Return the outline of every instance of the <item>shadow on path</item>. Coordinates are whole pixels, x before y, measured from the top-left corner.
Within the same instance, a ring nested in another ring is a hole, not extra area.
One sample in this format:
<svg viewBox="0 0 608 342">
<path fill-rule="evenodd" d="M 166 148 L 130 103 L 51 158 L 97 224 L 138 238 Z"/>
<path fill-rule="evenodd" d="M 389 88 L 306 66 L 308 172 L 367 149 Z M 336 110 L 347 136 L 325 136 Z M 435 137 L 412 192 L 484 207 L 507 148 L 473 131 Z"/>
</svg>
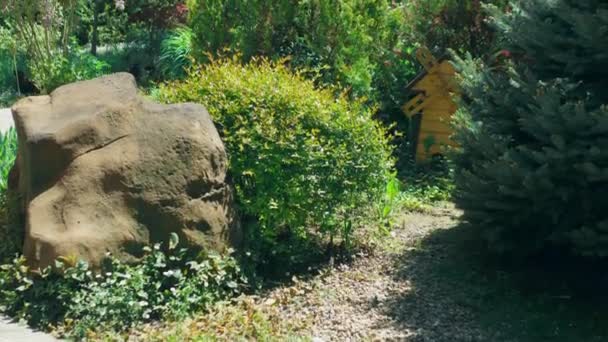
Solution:
<svg viewBox="0 0 608 342">
<path fill-rule="evenodd" d="M 474 229 L 469 226 L 439 222 L 445 226 L 433 227 L 417 240 L 409 241 L 403 252 L 394 259 L 394 274 L 398 281 L 408 283 L 410 290 L 392 293 L 386 304 L 386 314 L 394 319 L 399 328 L 413 332 L 412 341 L 608 341 L 608 301 L 606 296 L 599 296 L 596 291 L 579 291 L 586 286 L 594 287 L 592 279 L 579 279 L 579 290 L 574 293 L 565 286 L 559 285 L 559 280 L 571 275 L 560 274 L 559 267 L 553 267 L 553 271 L 545 272 L 534 271 L 533 267 L 524 271 L 506 271 L 476 251 L 481 251 Z"/>
</svg>

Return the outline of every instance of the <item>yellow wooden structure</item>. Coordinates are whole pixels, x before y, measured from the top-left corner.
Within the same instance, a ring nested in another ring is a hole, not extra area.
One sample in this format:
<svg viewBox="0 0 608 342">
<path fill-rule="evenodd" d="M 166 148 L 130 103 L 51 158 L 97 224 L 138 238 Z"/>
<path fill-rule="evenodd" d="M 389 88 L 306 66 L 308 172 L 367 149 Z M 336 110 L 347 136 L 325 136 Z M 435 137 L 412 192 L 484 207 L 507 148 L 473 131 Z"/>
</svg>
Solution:
<svg viewBox="0 0 608 342">
<path fill-rule="evenodd" d="M 416 160 L 421 161 L 438 154 L 443 154 L 444 148 L 449 145 L 454 146 L 454 142 L 450 138 L 452 131 L 450 124 L 451 116 L 457 111 L 457 106 L 453 99 L 454 93 L 458 90 L 454 78 L 455 70 L 452 64 L 447 60 L 438 60 L 424 47 L 417 50 L 416 57 L 425 69 L 408 85 L 408 89 L 416 95 L 403 106 L 403 110 L 410 119 L 412 129 L 413 141 L 416 147 Z"/>
</svg>

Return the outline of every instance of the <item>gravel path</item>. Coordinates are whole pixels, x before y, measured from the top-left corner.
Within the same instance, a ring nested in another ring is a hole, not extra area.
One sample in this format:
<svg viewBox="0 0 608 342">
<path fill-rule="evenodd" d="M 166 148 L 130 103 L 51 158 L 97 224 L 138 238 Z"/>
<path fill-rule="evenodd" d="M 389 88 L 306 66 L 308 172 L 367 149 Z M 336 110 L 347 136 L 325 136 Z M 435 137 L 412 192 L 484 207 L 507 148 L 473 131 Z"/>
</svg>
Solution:
<svg viewBox="0 0 608 342">
<path fill-rule="evenodd" d="M 443 341 L 489 341 L 487 333 L 475 325 L 469 311 L 454 303 L 449 297 L 450 289 L 434 288 L 435 279 L 425 279 L 431 265 L 417 262 L 421 259 L 414 254 L 422 248 L 426 251 L 428 247 L 421 247 L 433 232 L 447 230 L 457 224 L 460 213 L 450 206 L 434 208 L 432 213 L 405 213 L 389 239 L 384 239 L 371 255 L 360 253 L 352 262 L 329 267 L 316 276 L 302 280 L 294 278 L 292 284 L 274 289 L 259 296 L 245 296 L 235 306 L 237 310 L 249 312 L 245 318 L 236 315 L 230 319 L 214 319 L 221 316 L 221 311 L 214 311 L 183 323 L 152 326 L 138 329 L 130 335 L 130 341 L 201 340 L 197 332 L 203 329 L 219 337 L 217 341 L 232 341 L 231 335 L 225 335 L 225 330 L 240 329 L 240 326 L 230 326 L 232 321 L 248 321 L 262 313 L 266 316 L 271 330 L 278 335 L 270 341 L 286 341 L 284 333 L 290 330 L 289 336 L 304 337 L 304 341 L 322 342 L 377 341 Z M 438 245 L 437 249 L 430 247 L 433 256 L 440 257 L 442 246 Z"/>
<path fill-rule="evenodd" d="M 0 109 L 0 132 L 5 132 L 8 128 L 13 127 L 13 120 L 12 116 L 11 111 L 8 107 L 4 109 Z"/>
<path fill-rule="evenodd" d="M 404 217 L 390 239 L 372 256 L 363 255 L 349 265 L 338 265 L 336 269 L 311 281 L 297 283 L 289 292 L 299 294 L 287 300 L 281 298 L 286 289 L 278 289 L 271 297 L 276 296 L 278 302 L 289 302 L 281 307 L 283 317 L 288 320 L 309 322 L 310 332 L 315 341 L 447 341 L 451 339 L 461 341 L 483 341 L 482 332 L 478 331 L 467 322 L 467 316 L 441 298 L 429 298 L 431 291 L 417 281 L 417 274 L 425 271 L 418 266 L 405 270 L 408 276 L 400 276 L 407 267 L 400 258 L 418 249 L 417 243 L 427 237 L 430 231 L 453 227 L 457 222 L 457 212 L 450 208 L 436 210 L 433 214 L 409 214 Z"/>
<path fill-rule="evenodd" d="M 24 326 L 11 322 L 4 318 L 0 317 L 0 342 L 53 342 L 58 340 L 54 338 L 49 335 L 39 332 L 35 332 L 28 328 Z"/>
</svg>

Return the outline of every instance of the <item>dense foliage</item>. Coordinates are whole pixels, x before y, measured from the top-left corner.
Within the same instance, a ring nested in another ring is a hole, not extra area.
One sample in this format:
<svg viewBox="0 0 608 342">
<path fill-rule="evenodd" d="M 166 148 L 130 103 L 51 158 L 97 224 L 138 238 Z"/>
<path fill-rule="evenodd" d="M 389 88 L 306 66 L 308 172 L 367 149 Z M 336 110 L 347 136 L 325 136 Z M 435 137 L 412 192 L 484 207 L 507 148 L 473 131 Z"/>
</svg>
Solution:
<svg viewBox="0 0 608 342">
<path fill-rule="evenodd" d="M 12 263 L 0 266 L 0 311 L 27 321 L 31 325 L 42 328 L 53 327 L 70 337 L 82 339 L 92 332 L 100 330 L 120 331 L 154 319 L 165 318 L 175 319 L 184 318 L 207 307 L 218 300 L 238 293 L 246 280 L 233 257 L 209 254 L 196 257 L 177 247 L 177 236 L 174 237 L 165 253 L 159 245 L 144 248 L 144 256 L 139 264 L 129 265 L 121 263 L 110 256 L 101 270 L 91 270 L 84 262 L 65 258 L 56 262 L 54 269 L 49 268 L 39 271 L 29 270 L 23 257 L 15 258 Z"/>
<path fill-rule="evenodd" d="M 608 61 L 608 3 L 597 0 L 576 1 L 568 0 L 533 0 L 514 6 L 511 14 L 503 14 L 494 7 L 493 13 L 508 49 L 503 55 L 512 58 L 491 60 L 485 63 L 468 58 L 458 62 L 462 77 L 464 111 L 460 115 L 457 139 L 463 151 L 457 157 L 457 181 L 456 202 L 465 212 L 464 218 L 479 227 L 492 250 L 518 256 L 526 256 L 552 249 L 587 256 L 608 256 L 608 218 L 605 195 L 608 190 L 608 121 L 607 70 L 604 66 Z"/>
<path fill-rule="evenodd" d="M 17 77 L 18 70 L 22 68 L 23 61 L 20 54 L 15 40 L 11 31 L 0 26 L 0 106 L 3 107 L 8 106 L 10 99 L 18 92 Z"/>
<path fill-rule="evenodd" d="M 369 206 L 382 198 L 383 192 L 391 177 L 392 167 L 391 152 L 383 129 L 372 118 L 373 112 L 357 102 L 349 102 L 343 97 L 336 98 L 331 90 L 316 88 L 313 82 L 306 80 L 299 74 L 293 74 L 284 65 L 263 60 L 255 60 L 243 66 L 236 58 L 220 60 L 194 68 L 184 81 L 166 84 L 160 88 L 159 99 L 165 102 L 197 102 L 205 104 L 217 124 L 229 154 L 230 170 L 236 186 L 239 204 L 244 215 L 257 223 L 261 237 L 252 240 L 278 244 L 285 237 L 307 235 L 307 228 L 316 227 L 316 233 L 349 239 L 354 222 L 370 215 Z"/>
<path fill-rule="evenodd" d="M 241 52 L 245 62 L 255 56 L 264 56 L 275 59 L 289 57 L 291 68 L 309 70 L 308 76 L 313 76 L 318 83 L 335 85 L 346 90 L 354 97 L 364 97 L 378 105 L 378 115 L 388 126 L 397 121 L 404 132 L 408 124 L 400 108 L 407 97 L 406 84 L 416 74 L 418 67 L 412 56 L 417 41 L 406 39 L 408 28 L 403 6 L 394 1 L 382 0 L 247 1 L 217 0 L 208 1 L 190 0 L 188 4 L 190 9 L 190 26 L 193 31 L 194 45 L 197 59 L 207 61 L 206 55 L 227 54 L 226 50 Z"/>
<path fill-rule="evenodd" d="M 491 54 L 495 48 L 495 38 L 494 29 L 487 22 L 488 17 L 487 13 L 483 8 L 483 4 L 491 4 L 504 11 L 508 5 L 509 0 L 406 0 L 405 5 L 405 14 L 409 29 L 407 39 L 425 45 L 438 55 L 443 55 L 448 48 L 462 52 L 469 52 L 476 57 L 485 56 Z"/>
<path fill-rule="evenodd" d="M 17 149 L 17 136 L 14 129 L 10 129 L 5 133 L 0 132 L 0 238 L 3 242 L 0 245 L 0 263 L 10 259 L 20 251 L 22 239 L 19 227 L 18 229 L 13 216 L 13 200 L 7 193 L 9 173 L 15 161 Z"/>
<path fill-rule="evenodd" d="M 83 79 L 93 78 L 109 71 L 109 66 L 90 55 L 84 54 L 73 44 L 72 35 L 77 23 L 79 2 L 75 0 L 20 1 L 12 0 L 2 0 L 0 4 L 0 13 L 6 16 L 2 35 L 10 34 L 14 35 L 12 57 L 14 61 L 18 52 L 23 53 L 27 62 L 25 72 L 38 91 L 46 93 L 63 84 Z M 18 69 L 12 73 L 17 76 Z M 15 62 L 12 67 L 17 67 Z"/>
<path fill-rule="evenodd" d="M 0 47 L 0 56 L 7 56 L 0 63 L 0 83 L 10 83 L 6 91 L 0 91 L 0 103 L 11 101 L 19 91 L 26 94 L 51 91 L 59 85 L 112 72 L 127 71 L 135 75 L 140 85 L 148 88 L 158 81 L 184 77 L 184 70 L 190 65 L 191 57 L 203 63 L 211 56 L 240 53 L 245 61 L 257 56 L 265 56 L 275 60 L 288 57 L 291 68 L 308 71 L 303 74 L 323 85 L 331 85 L 355 98 L 364 98 L 369 106 L 378 107 L 376 117 L 390 128 L 399 161 L 406 161 L 408 154 L 407 141 L 401 133 L 408 132 L 408 121 L 400 108 L 409 96 L 405 87 L 420 68 L 412 55 L 419 44 L 427 44 L 440 56 L 447 47 L 474 50 L 476 54 L 487 54 L 491 49 L 493 36 L 484 23 L 478 0 L 457 1 L 449 0 L 418 1 L 360 0 L 269 1 L 183 0 L 126 1 L 122 0 L 42 0 L 30 1 L 2 0 L 0 6 L 6 16 L 0 20 L 0 45 L 4 37 L 15 37 L 20 53 L 8 54 Z M 20 62 L 16 71 L 9 57 L 15 56 Z M 494 0 L 490 2 L 504 5 L 505 0 Z"/>
</svg>

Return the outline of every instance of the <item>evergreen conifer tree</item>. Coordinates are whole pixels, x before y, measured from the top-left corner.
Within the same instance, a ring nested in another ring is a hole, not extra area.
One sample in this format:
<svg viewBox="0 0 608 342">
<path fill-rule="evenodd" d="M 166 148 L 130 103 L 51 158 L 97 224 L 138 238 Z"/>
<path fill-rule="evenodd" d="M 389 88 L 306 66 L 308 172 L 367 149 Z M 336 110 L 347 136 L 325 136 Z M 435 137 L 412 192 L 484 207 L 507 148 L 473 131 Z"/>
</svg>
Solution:
<svg viewBox="0 0 608 342">
<path fill-rule="evenodd" d="M 504 14 L 490 7 L 505 50 L 495 60 L 482 62 L 469 57 L 455 59 L 460 72 L 462 91 L 462 109 L 456 119 L 457 132 L 455 138 L 461 147 L 455 158 L 457 184 L 455 198 L 457 205 L 464 210 L 464 218 L 480 229 L 491 250 L 514 256 L 529 256 L 550 249 L 579 255 L 599 257 L 608 256 L 608 0 L 528 0 L 512 4 L 512 10 Z"/>
</svg>

